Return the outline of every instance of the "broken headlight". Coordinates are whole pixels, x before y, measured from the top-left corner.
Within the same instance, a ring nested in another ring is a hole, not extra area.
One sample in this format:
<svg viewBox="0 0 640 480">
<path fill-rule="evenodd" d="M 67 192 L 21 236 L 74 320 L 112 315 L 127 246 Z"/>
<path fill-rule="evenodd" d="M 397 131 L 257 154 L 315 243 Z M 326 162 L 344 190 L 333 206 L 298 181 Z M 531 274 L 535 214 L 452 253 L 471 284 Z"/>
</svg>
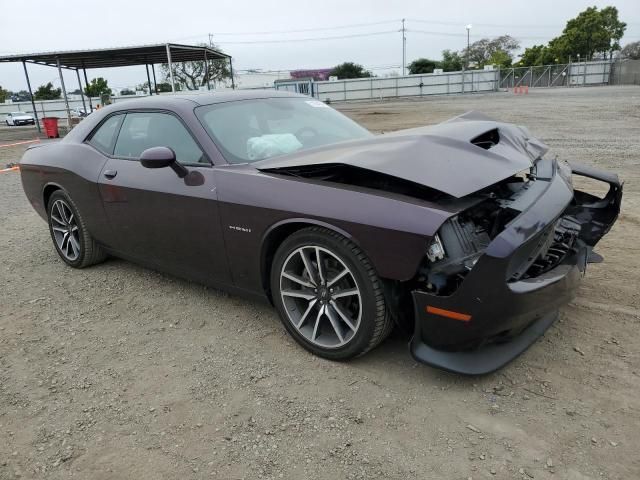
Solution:
<svg viewBox="0 0 640 480">
<path fill-rule="evenodd" d="M 419 279 L 425 283 L 428 291 L 442 295 L 450 294 L 455 290 L 468 271 L 471 270 L 481 256 L 490 241 L 489 235 L 483 227 L 475 223 L 472 219 L 457 216 L 450 219 L 442 225 L 439 231 L 433 238 L 427 249 L 426 256 L 428 260 L 423 266 Z"/>
<path fill-rule="evenodd" d="M 436 234 L 433 239 L 427 250 L 427 257 L 431 262 L 435 262 L 443 259 L 446 253 L 443 246 L 440 238 L 438 234 Z"/>
</svg>

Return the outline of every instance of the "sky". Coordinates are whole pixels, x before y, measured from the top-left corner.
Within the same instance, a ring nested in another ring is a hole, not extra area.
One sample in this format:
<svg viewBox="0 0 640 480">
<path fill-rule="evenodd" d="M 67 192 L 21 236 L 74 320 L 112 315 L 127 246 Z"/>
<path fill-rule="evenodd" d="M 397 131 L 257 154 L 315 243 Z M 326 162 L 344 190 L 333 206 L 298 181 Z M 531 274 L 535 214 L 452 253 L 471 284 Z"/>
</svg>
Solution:
<svg viewBox="0 0 640 480">
<path fill-rule="evenodd" d="M 331 67 L 345 61 L 360 63 L 377 74 L 401 71 L 402 55 L 401 19 L 405 17 L 407 63 L 418 57 L 439 58 L 443 49 L 462 50 L 467 42 L 466 25 L 471 24 L 470 41 L 508 34 L 520 40 L 522 48 L 547 41 L 560 34 L 567 21 L 589 6 L 617 6 L 621 20 L 628 24 L 622 44 L 640 40 L 640 0 L 583 1 L 579 0 L 500 0 L 372 0 L 366 1 L 344 0 L 281 1 L 267 0 L 191 0 L 187 2 L 171 1 L 111 0 L 98 4 L 80 0 L 21 0 L 18 11 L 8 15 L 17 0 L 0 0 L 0 10 L 6 13 L 0 17 L 0 55 L 23 53 L 100 48 L 169 42 L 192 43 L 207 42 L 211 33 L 214 42 L 225 52 L 233 56 L 235 69 L 283 70 Z M 115 69 L 100 69 L 87 71 L 89 78 L 103 76 L 116 88 L 132 87 L 147 80 L 144 66 Z M 0 64 L 0 87 L 14 91 L 27 88 L 21 63 Z M 28 66 L 33 88 L 50 81 L 59 86 L 57 70 L 49 67 Z M 68 91 L 78 87 L 75 72 L 67 72 L 64 78 Z"/>
</svg>

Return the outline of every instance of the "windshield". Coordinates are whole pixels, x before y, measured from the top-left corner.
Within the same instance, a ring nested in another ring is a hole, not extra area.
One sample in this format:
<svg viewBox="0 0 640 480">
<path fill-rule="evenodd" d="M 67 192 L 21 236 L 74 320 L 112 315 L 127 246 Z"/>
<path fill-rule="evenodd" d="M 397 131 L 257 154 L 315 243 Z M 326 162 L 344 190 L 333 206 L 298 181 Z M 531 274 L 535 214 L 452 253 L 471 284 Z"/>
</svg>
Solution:
<svg viewBox="0 0 640 480">
<path fill-rule="evenodd" d="M 13 116 L 17 116 L 28 115 L 24 112 L 12 112 L 11 115 Z"/>
<path fill-rule="evenodd" d="M 232 163 L 245 163 L 343 141 L 360 139 L 372 136 L 370 132 L 324 103 L 310 98 L 269 98 L 245 100 L 210 105 L 197 108 L 196 114 L 208 133 L 221 149 L 226 159 Z"/>
</svg>

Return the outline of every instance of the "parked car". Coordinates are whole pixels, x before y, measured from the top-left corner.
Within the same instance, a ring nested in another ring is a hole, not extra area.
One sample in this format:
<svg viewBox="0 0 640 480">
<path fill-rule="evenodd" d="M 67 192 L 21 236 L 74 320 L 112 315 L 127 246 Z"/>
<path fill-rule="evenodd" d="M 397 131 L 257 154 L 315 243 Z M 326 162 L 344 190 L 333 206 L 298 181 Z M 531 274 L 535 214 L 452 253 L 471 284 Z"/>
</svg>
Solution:
<svg viewBox="0 0 640 480">
<path fill-rule="evenodd" d="M 322 102 L 296 94 L 268 91 L 239 91 L 191 96 L 149 97 L 108 106 L 89 116 L 60 142 L 29 147 L 19 165 L 25 193 L 35 210 L 48 222 L 53 245 L 64 262 L 75 268 L 87 267 L 113 255 L 223 289 L 271 301 L 289 334 L 307 350 L 328 359 L 342 360 L 361 355 L 381 343 L 397 323 L 412 331 L 411 352 L 418 361 L 464 374 L 481 374 L 497 369 L 521 353 L 555 321 L 559 308 L 571 300 L 589 261 L 599 259 L 591 250 L 617 220 L 623 185 L 614 174 L 545 157 L 547 147 L 525 129 L 471 112 L 441 124 L 376 136 Z M 609 191 L 603 198 L 572 188 L 572 174 L 607 183 Z"/>
<path fill-rule="evenodd" d="M 78 107 L 71 110 L 72 117 L 73 116 L 83 118 L 87 116 L 93 112 L 89 109 L 86 109 L 82 107 Z"/>
<path fill-rule="evenodd" d="M 24 112 L 17 111 L 19 112 L 12 112 L 7 114 L 5 122 L 7 126 L 31 125 L 35 125 L 35 121 L 33 116 Z"/>
</svg>

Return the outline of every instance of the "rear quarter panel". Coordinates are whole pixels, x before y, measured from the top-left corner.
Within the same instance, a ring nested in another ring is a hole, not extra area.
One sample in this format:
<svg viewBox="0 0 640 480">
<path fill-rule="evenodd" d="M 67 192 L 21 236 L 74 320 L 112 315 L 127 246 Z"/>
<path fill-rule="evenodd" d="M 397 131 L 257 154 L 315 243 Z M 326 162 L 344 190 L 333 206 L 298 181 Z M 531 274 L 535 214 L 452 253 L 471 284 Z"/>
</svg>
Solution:
<svg viewBox="0 0 640 480">
<path fill-rule="evenodd" d="M 92 235 L 102 243 L 108 242 L 109 235 L 109 228 L 104 217 L 104 210 L 100 199 L 97 182 L 100 173 L 106 161 L 105 157 L 89 145 L 63 142 L 56 142 L 28 149 L 25 153 L 20 162 L 21 179 L 25 193 L 32 206 L 46 220 L 45 190 L 48 186 L 61 188 L 68 193 L 78 208 Z"/>
</svg>

